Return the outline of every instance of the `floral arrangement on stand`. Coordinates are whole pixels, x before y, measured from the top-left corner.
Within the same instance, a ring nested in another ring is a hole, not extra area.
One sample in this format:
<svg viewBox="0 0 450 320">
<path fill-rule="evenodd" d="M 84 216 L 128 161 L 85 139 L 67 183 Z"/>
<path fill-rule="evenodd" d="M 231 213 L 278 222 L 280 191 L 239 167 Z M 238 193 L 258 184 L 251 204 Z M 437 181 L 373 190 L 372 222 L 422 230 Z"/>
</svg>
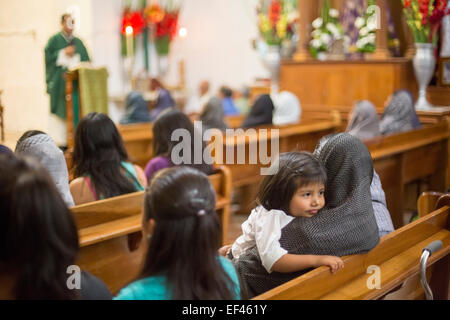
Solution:
<svg viewBox="0 0 450 320">
<path fill-rule="evenodd" d="M 144 9 L 144 16 L 150 28 L 152 38 L 155 44 L 156 50 L 159 56 L 168 56 L 170 49 L 170 44 L 177 32 L 178 19 L 181 6 L 180 3 L 170 0 L 165 2 L 164 6 L 154 3 Z"/>
<path fill-rule="evenodd" d="M 290 41 L 296 32 L 296 24 L 298 20 L 298 11 L 296 1 L 288 0 L 270 0 L 269 4 L 267 0 L 260 0 L 257 8 L 258 28 L 260 36 L 267 45 L 276 46 L 281 46 L 283 42 Z"/>
<path fill-rule="evenodd" d="M 444 16 L 450 13 L 446 8 L 447 4 L 447 0 L 402 0 L 404 9 L 403 10 L 406 17 L 406 20 L 413 34 L 414 40 L 417 43 L 431 43 L 436 45 L 439 38 L 438 31 Z"/>
<path fill-rule="evenodd" d="M 356 43 L 356 51 L 364 53 L 373 53 L 376 48 L 376 39 L 377 19 L 375 5 L 375 0 L 369 0 L 367 9 L 363 17 L 358 17 L 355 21 L 355 26 L 359 31 L 359 35 L 358 39 Z"/>
<path fill-rule="evenodd" d="M 346 48 L 350 42 L 350 38 L 346 36 L 342 27 L 339 21 L 339 11 L 333 8 L 331 8 L 329 0 L 325 0 L 325 2 L 321 12 L 321 16 L 314 20 L 312 24 L 314 30 L 311 32 L 312 39 L 309 47 L 311 55 L 315 58 L 322 60 L 324 59 L 323 54 L 329 52 L 329 50 L 335 41 L 343 41 Z"/>
</svg>

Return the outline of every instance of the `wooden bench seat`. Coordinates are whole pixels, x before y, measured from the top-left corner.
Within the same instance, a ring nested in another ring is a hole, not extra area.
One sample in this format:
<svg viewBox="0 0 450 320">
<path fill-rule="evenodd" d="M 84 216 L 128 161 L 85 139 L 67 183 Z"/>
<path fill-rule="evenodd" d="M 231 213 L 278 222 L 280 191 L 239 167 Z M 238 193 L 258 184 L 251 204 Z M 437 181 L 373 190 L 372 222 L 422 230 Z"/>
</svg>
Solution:
<svg viewBox="0 0 450 320">
<path fill-rule="evenodd" d="M 256 300 L 291 300 L 304 299 L 308 300 L 323 299 L 379 299 L 401 284 L 407 279 L 417 276 L 419 272 L 419 263 L 422 249 L 435 240 L 443 241 L 443 247 L 432 255 L 428 261 L 428 266 L 434 265 L 433 271 L 430 267 L 427 272 L 434 271 L 430 275 L 432 284 L 434 283 L 433 274 L 440 274 L 444 271 L 444 277 L 437 280 L 444 284 L 439 292 L 433 292 L 436 298 L 448 297 L 448 283 L 450 243 L 450 207 L 446 206 L 382 238 L 377 246 L 367 254 L 355 255 L 343 257 L 345 267 L 333 275 L 327 266 L 318 268 L 254 298 Z M 367 272 L 369 266 L 378 266 L 380 270 L 380 289 L 370 289 L 367 285 L 367 280 L 373 275 Z M 410 298 L 416 298 L 421 297 L 421 290 L 414 286 L 414 292 L 405 295 Z"/>
</svg>

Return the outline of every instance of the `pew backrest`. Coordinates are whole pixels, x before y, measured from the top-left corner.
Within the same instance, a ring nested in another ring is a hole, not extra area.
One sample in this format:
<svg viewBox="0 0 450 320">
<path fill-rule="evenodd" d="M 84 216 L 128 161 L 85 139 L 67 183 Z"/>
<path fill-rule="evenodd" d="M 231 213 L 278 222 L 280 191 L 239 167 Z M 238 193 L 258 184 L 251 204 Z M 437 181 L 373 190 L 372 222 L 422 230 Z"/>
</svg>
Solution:
<svg viewBox="0 0 450 320">
<path fill-rule="evenodd" d="M 450 207 L 446 206 L 383 237 L 378 245 L 368 253 L 343 257 L 345 267 L 333 275 L 327 266 L 318 268 L 254 298 L 256 300 L 265 300 L 272 299 L 291 300 L 304 299 L 308 300 L 323 299 L 353 299 L 357 300 L 368 299 L 376 299 L 382 297 L 401 284 L 408 278 L 415 276 L 419 273 L 419 262 L 422 251 L 427 245 L 436 240 L 443 241 L 443 247 L 432 255 L 429 260 L 428 265 L 432 265 L 442 259 L 448 259 L 450 251 Z M 378 289 L 370 286 L 374 270 L 380 276 Z M 448 278 L 442 280 L 448 282 Z"/>
</svg>

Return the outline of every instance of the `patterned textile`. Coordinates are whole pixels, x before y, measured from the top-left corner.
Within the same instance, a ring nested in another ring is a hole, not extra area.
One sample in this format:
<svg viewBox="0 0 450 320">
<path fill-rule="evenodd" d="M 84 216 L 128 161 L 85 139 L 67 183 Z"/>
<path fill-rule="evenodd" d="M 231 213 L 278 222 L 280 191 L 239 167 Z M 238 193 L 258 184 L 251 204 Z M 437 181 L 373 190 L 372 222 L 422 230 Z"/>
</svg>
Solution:
<svg viewBox="0 0 450 320">
<path fill-rule="evenodd" d="M 355 104 L 352 117 L 349 122 L 346 131 L 350 134 L 362 140 L 368 140 L 380 135 L 379 124 L 379 117 L 373 104 L 367 100 L 363 100 L 356 103 Z"/>
<path fill-rule="evenodd" d="M 297 217 L 282 230 L 280 241 L 281 246 L 291 254 L 307 254 L 340 256 L 366 253 L 375 247 L 379 241 L 378 228 L 372 205 L 370 189 L 373 173 L 373 165 L 371 156 L 366 146 L 357 138 L 345 133 L 341 133 L 332 137 L 326 142 L 321 151 L 316 154 L 326 167 L 328 179 L 326 186 L 325 196 L 326 204 L 319 214 L 311 218 Z M 304 270 L 293 273 L 268 273 L 262 266 L 257 249 L 253 248 L 234 262 L 244 287 L 244 292 L 249 298 L 260 294 L 296 277 L 309 270 Z"/>
<path fill-rule="evenodd" d="M 363 16 L 367 7 L 367 0 L 354 0 L 352 1 L 346 1 L 343 7 L 342 12 L 340 16 L 340 21 L 343 27 L 345 34 L 351 38 L 350 46 L 355 46 L 359 36 L 359 30 L 354 25 L 356 18 Z M 347 56 L 351 59 L 355 59 L 362 58 L 362 53 L 355 52 L 357 53 L 352 53 Z"/>
<path fill-rule="evenodd" d="M 225 114 L 223 109 L 221 100 L 216 97 L 212 97 L 206 104 L 200 116 L 200 121 L 202 121 L 202 125 L 203 131 L 214 128 L 224 131 L 228 128 L 224 121 Z"/>
<path fill-rule="evenodd" d="M 392 97 L 381 118 L 380 125 L 380 130 L 383 135 L 386 135 L 403 132 L 419 128 L 421 125 L 418 119 L 414 106 L 414 100 L 412 94 L 406 90 L 399 90 L 392 95 Z"/>
</svg>

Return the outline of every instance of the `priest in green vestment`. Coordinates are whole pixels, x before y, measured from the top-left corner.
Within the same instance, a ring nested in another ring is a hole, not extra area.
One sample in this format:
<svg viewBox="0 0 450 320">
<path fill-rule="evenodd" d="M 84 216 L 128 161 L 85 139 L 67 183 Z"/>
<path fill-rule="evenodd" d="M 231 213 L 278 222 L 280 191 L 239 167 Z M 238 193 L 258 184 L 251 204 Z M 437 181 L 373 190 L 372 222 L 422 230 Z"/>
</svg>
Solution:
<svg viewBox="0 0 450 320">
<path fill-rule="evenodd" d="M 65 119 L 66 115 L 65 84 L 64 73 L 69 69 L 73 68 L 81 62 L 90 60 L 86 49 L 81 40 L 73 35 L 74 19 L 68 14 L 64 14 L 61 19 L 62 30 L 50 38 L 45 48 L 46 82 L 47 88 L 47 92 L 50 96 L 51 112 L 60 118 Z M 74 103 L 74 118 L 78 118 L 78 98 L 77 85 L 74 85 L 74 93 L 73 97 Z"/>
</svg>

